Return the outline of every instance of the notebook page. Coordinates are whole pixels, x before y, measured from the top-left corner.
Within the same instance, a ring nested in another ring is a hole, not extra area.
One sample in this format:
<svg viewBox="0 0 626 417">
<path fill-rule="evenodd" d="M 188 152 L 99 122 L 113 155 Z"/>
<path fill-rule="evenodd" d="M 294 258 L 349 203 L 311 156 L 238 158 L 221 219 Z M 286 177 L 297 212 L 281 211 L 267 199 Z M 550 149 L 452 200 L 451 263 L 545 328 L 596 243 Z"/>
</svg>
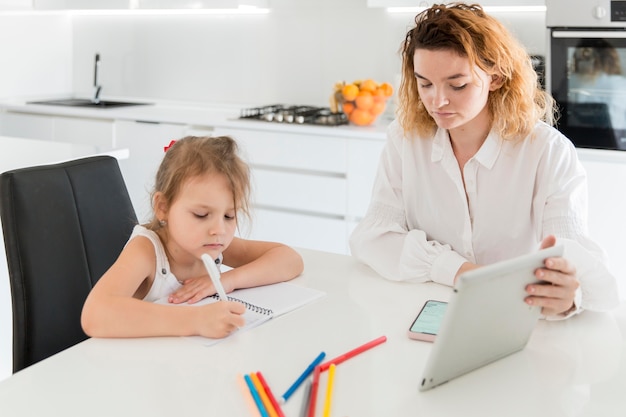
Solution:
<svg viewBox="0 0 626 417">
<path fill-rule="evenodd" d="M 323 291 L 302 286 L 288 282 L 279 283 L 244 289 L 240 289 L 228 294 L 229 299 L 236 299 L 255 306 L 272 311 L 272 317 L 277 317 L 301 307 L 325 295 Z"/>
</svg>

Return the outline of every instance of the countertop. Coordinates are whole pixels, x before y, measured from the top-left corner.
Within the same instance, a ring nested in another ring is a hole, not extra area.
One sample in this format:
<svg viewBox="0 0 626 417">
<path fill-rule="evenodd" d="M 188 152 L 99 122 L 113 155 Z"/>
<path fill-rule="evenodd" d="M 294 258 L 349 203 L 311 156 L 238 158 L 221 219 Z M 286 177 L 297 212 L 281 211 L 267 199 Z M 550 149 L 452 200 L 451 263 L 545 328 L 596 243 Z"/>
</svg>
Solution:
<svg viewBox="0 0 626 417">
<path fill-rule="evenodd" d="M 27 102 L 67 97 L 31 97 L 27 98 L 16 98 L 0 100 L 0 109 L 10 112 L 57 116 L 87 118 L 92 119 L 137 121 L 149 123 L 165 123 L 215 127 L 288 132 L 313 135 L 350 137 L 362 139 L 385 140 L 385 131 L 391 120 L 388 115 L 383 114 L 374 125 L 365 127 L 352 125 L 332 126 L 299 125 L 238 119 L 241 109 L 255 106 L 243 104 L 239 105 L 216 103 L 196 103 L 146 99 L 142 98 L 126 98 L 107 97 L 102 100 L 115 100 L 152 103 L 147 105 L 132 106 L 112 108 L 87 108 L 67 106 L 32 104 Z"/>
</svg>

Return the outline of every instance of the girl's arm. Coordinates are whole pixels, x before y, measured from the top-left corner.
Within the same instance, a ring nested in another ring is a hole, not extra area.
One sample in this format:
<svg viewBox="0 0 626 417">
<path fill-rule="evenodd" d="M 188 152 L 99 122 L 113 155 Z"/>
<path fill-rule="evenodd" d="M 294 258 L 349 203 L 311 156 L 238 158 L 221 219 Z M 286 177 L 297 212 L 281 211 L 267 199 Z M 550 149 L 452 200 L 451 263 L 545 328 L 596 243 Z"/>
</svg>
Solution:
<svg viewBox="0 0 626 417">
<path fill-rule="evenodd" d="M 87 297 L 82 313 L 81 323 L 86 334 L 93 337 L 132 337 L 201 335 L 209 337 L 224 337 L 245 323 L 242 315 L 246 308 L 238 302 L 220 302 L 198 307 L 160 305 L 133 298 L 147 278 L 153 276 L 156 260 L 152 244 L 144 237 L 136 237 L 129 242 L 111 268 L 103 275 Z"/>
<path fill-rule="evenodd" d="M 230 292 L 236 289 L 253 287 L 290 280 L 301 274 L 304 266 L 301 256 L 292 248 L 283 244 L 272 242 L 249 240 L 238 238 L 234 238 L 228 248 L 223 253 L 223 263 L 233 268 L 223 274 L 222 278 L 226 291 Z"/>
<path fill-rule="evenodd" d="M 304 266 L 301 256 L 293 249 L 283 244 L 271 242 L 240 239 L 235 237 L 229 246 L 223 253 L 223 264 L 233 268 L 223 273 L 221 280 L 226 292 L 230 293 L 236 289 L 252 287 L 290 280 L 301 274 Z M 169 302 L 176 304 L 185 302 L 194 303 L 216 292 L 208 275 L 186 279 L 182 287 L 170 295 Z"/>
</svg>

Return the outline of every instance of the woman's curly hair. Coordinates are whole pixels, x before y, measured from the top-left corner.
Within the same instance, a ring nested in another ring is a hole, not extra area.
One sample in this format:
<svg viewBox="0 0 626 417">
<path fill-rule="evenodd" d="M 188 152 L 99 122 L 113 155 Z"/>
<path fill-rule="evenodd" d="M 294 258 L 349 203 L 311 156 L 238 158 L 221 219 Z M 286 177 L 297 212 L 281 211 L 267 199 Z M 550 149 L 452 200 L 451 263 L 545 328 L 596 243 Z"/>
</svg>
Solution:
<svg viewBox="0 0 626 417">
<path fill-rule="evenodd" d="M 436 131 L 436 123 L 428 113 L 419 95 L 414 69 L 414 54 L 417 49 L 434 50 L 451 50 L 468 59 L 471 68 L 479 68 L 489 75 L 500 78 L 501 87 L 490 92 L 487 105 L 493 122 L 493 128 L 505 139 L 519 139 L 527 136 L 537 121 L 542 120 L 551 125 L 555 123 L 555 104 L 551 96 L 540 88 L 537 75 L 532 65 L 530 56 L 525 49 L 500 22 L 485 13 L 479 4 L 452 3 L 447 5 L 435 5 L 418 14 L 415 19 L 415 26 L 408 32 L 400 50 L 402 57 L 402 80 L 399 90 L 399 121 L 404 131 L 428 137 Z"/>
</svg>

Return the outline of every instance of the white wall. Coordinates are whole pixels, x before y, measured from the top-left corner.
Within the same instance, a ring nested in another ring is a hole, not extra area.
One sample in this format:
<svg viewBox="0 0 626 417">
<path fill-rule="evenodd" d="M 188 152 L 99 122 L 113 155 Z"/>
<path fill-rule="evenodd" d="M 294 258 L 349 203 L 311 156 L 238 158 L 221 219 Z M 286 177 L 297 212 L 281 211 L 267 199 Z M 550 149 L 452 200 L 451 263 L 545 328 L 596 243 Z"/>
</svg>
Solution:
<svg viewBox="0 0 626 417">
<path fill-rule="evenodd" d="M 267 104 L 281 103 L 327 105 L 334 83 L 338 81 L 371 78 L 381 81 L 395 82 L 400 68 L 398 49 L 414 16 L 410 14 L 391 15 L 381 8 L 366 8 L 366 0 L 272 0 L 270 14 L 255 16 L 74 16 L 74 90 L 90 93 L 95 52 L 101 54 L 103 95 L 145 97 L 207 102 Z M 520 38 L 532 53 L 543 53 L 545 49 L 545 19 L 542 13 L 511 13 L 498 15 Z"/>
<path fill-rule="evenodd" d="M 70 17 L 61 15 L 13 15 L 0 13 L 0 98 L 48 94 L 59 94 L 70 92 L 72 88 L 72 44 L 71 40 L 72 28 Z"/>
</svg>

